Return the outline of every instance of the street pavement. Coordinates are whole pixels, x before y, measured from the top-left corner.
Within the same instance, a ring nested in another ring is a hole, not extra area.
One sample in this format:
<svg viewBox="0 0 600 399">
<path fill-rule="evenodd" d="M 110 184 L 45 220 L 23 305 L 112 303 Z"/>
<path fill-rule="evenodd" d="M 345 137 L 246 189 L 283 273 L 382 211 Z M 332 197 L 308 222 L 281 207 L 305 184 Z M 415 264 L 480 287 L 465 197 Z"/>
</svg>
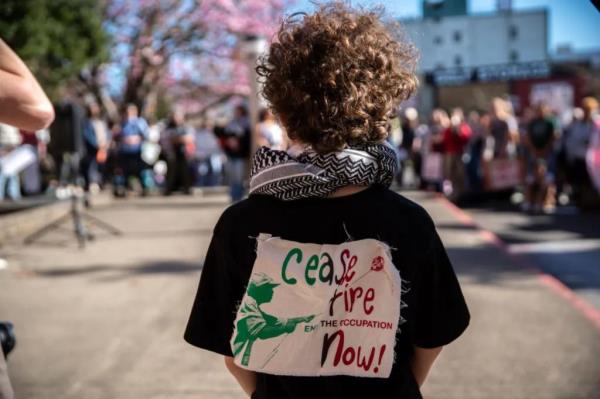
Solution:
<svg viewBox="0 0 600 399">
<path fill-rule="evenodd" d="M 526 259 L 544 272 L 557 278 L 589 303 L 600 311 L 600 210 L 580 212 L 575 207 L 558 207 L 556 214 L 542 215 L 531 215 L 522 213 L 506 202 L 501 203 L 493 201 L 468 209 L 469 213 L 478 225 L 497 234 L 507 246 L 508 251 Z"/>
<path fill-rule="evenodd" d="M 0 248 L 0 257 L 7 260 L 8 266 L 0 271 L 0 319 L 11 320 L 15 325 L 19 344 L 7 362 L 18 399 L 41 398 L 114 398 L 118 399 L 151 398 L 208 398 L 231 399 L 244 397 L 218 356 L 193 348 L 183 341 L 182 336 L 214 224 L 227 203 L 225 196 L 214 195 L 205 197 L 184 197 L 127 199 L 94 210 L 93 214 L 120 229 L 124 235 L 117 237 L 98 231 L 96 240 L 81 251 L 68 233 L 56 230 L 29 247 L 16 244 Z M 437 196 L 425 193 L 406 193 L 427 208 L 434 219 L 461 281 L 472 315 L 471 325 L 462 337 L 443 351 L 423 389 L 426 398 L 570 398 L 597 398 L 600 391 L 600 330 L 569 303 L 541 282 L 540 276 L 515 264 L 513 257 L 490 243 L 476 226 L 467 224 Z M 491 211 L 475 210 L 476 218 L 483 220 Z"/>
</svg>

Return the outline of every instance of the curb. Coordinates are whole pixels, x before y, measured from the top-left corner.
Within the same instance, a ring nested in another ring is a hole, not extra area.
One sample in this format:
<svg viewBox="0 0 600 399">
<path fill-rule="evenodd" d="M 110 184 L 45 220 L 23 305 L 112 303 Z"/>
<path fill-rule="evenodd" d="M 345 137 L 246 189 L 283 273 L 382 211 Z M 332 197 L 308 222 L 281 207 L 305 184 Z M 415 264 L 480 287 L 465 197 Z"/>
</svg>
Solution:
<svg viewBox="0 0 600 399">
<path fill-rule="evenodd" d="M 545 286 L 568 302 L 576 310 L 596 327 L 600 332 L 600 311 L 581 297 L 555 277 L 545 272 L 528 259 L 521 255 L 510 252 L 507 244 L 497 235 L 493 232 L 484 228 L 475 222 L 472 216 L 465 211 L 461 209 L 444 197 L 440 195 L 435 198 L 464 225 L 476 229 L 480 237 L 486 242 L 494 246 L 504 252 L 514 263 L 532 273 L 537 275 L 539 281 Z"/>
</svg>

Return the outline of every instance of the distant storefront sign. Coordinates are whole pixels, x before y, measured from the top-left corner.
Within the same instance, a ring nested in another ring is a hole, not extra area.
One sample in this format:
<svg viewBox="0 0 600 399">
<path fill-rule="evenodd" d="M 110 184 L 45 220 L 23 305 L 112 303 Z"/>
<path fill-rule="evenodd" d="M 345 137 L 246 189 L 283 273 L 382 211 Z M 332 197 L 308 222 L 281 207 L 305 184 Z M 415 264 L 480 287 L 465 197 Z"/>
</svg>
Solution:
<svg viewBox="0 0 600 399">
<path fill-rule="evenodd" d="M 543 62 L 530 62 L 532 63 L 513 64 L 494 66 L 487 66 L 476 68 L 477 76 L 479 81 L 517 80 L 520 79 L 541 78 L 549 76 L 551 71 L 549 63 Z"/>
<path fill-rule="evenodd" d="M 432 72 L 428 77 L 428 81 L 438 86 L 453 85 L 462 85 L 471 82 L 486 82 L 515 80 L 537 78 L 544 78 L 550 76 L 551 70 L 549 63 L 543 61 L 536 62 L 513 64 L 508 64 L 484 66 L 468 68 L 455 68 L 439 70 Z"/>
<path fill-rule="evenodd" d="M 451 85 L 459 85 L 467 83 L 473 80 L 473 70 L 470 68 L 455 68 L 457 69 L 440 70 L 433 72 L 433 83 L 438 86 Z"/>
</svg>

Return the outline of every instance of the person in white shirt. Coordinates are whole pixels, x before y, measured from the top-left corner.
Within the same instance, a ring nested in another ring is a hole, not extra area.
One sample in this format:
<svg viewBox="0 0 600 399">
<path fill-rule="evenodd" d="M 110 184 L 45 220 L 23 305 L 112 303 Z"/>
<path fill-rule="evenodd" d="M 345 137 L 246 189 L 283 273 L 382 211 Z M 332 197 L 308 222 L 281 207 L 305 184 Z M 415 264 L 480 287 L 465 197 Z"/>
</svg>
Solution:
<svg viewBox="0 0 600 399">
<path fill-rule="evenodd" d="M 85 190 L 88 191 L 91 184 L 98 186 L 101 182 L 101 170 L 107 158 L 107 152 L 109 136 L 108 131 L 108 127 L 101 115 L 100 107 L 95 103 L 90 103 L 87 107 L 87 119 L 85 123 L 84 134 L 84 141 L 86 149 L 86 154 L 82 161 L 82 171 L 85 182 Z"/>
<path fill-rule="evenodd" d="M 258 135 L 257 140 L 258 147 L 264 146 L 276 150 L 285 150 L 287 147 L 284 131 L 278 123 L 272 113 L 267 109 L 263 109 L 259 114 L 259 122 L 256 129 Z"/>
</svg>

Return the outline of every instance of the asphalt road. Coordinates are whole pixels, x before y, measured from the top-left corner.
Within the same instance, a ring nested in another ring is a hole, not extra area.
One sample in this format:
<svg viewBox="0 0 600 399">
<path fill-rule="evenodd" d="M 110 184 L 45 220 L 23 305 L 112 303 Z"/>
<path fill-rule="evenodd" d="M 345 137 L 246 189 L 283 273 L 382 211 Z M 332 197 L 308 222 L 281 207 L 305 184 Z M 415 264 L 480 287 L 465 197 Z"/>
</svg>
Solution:
<svg viewBox="0 0 600 399">
<path fill-rule="evenodd" d="M 14 321 L 19 342 L 9 361 L 10 373 L 18 399 L 57 398 L 201 398 L 244 398 L 218 356 L 191 347 L 181 340 L 213 225 L 226 205 L 224 196 L 131 199 L 95 210 L 93 214 L 123 230 L 124 234 L 117 238 L 100 232 L 95 243 L 80 251 L 68 233 L 56 231 L 31 246 L 12 245 L 0 249 L 0 256 L 8 261 L 8 267 L 0 271 L 0 318 Z M 409 194 L 428 209 L 434 218 L 459 276 L 472 313 L 472 324 L 463 337 L 444 350 L 423 390 L 426 398 L 597 398 L 600 386 L 600 331 L 567 302 L 541 282 L 539 276 L 515 265 L 510 256 L 489 243 L 477 229 L 464 223 L 437 198 L 423 193 Z"/>
<path fill-rule="evenodd" d="M 467 208 L 468 212 L 480 226 L 497 234 L 507 245 L 509 252 L 525 258 L 535 266 L 558 279 L 600 311 L 600 211 L 579 212 L 576 208 L 558 208 L 557 214 L 543 215 L 531 215 L 522 213 L 507 203 L 489 202 L 477 207 Z"/>
</svg>

